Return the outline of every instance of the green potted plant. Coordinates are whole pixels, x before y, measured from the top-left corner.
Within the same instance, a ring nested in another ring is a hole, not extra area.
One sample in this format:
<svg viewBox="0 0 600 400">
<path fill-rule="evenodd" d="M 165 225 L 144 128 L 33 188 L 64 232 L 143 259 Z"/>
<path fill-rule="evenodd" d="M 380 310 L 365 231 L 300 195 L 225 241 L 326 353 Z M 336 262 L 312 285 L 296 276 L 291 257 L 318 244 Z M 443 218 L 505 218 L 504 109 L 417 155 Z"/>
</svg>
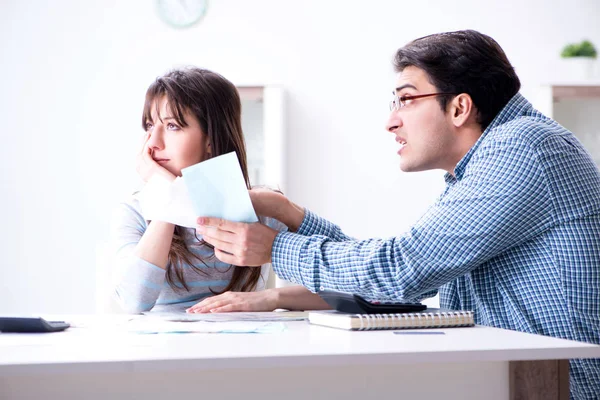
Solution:
<svg viewBox="0 0 600 400">
<path fill-rule="evenodd" d="M 562 49 L 561 56 L 569 66 L 569 79 L 591 79 L 594 75 L 594 71 L 597 55 L 597 51 L 593 44 L 588 40 L 584 40 L 581 42 L 568 44 Z"/>
</svg>

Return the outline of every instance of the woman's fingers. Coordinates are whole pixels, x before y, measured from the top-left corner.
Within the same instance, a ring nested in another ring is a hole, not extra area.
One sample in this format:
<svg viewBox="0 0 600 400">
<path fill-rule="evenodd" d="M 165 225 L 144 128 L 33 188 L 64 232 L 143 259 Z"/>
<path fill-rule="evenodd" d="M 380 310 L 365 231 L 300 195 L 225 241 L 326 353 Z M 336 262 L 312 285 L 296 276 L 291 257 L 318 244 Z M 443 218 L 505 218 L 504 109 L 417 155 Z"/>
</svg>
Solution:
<svg viewBox="0 0 600 400">
<path fill-rule="evenodd" d="M 191 313 L 205 313 L 255 311 L 271 311 L 276 307 L 269 303 L 265 293 L 251 292 L 227 292 L 222 294 L 205 299 L 197 304 L 187 309 L 186 312 Z"/>
<path fill-rule="evenodd" d="M 222 298 L 223 294 L 220 295 L 208 297 L 204 299 L 198 303 L 192 306 L 185 311 L 190 312 L 201 312 L 201 310 L 205 309 L 209 310 L 210 309 L 212 304 L 219 302 Z"/>
<path fill-rule="evenodd" d="M 142 144 L 140 153 L 143 153 L 145 149 L 149 148 L 148 147 L 147 144 L 150 138 L 150 134 L 151 133 L 147 132 L 142 136 Z"/>
<path fill-rule="evenodd" d="M 223 306 L 216 308 L 211 309 L 210 312 L 213 313 L 230 312 L 234 312 L 247 311 L 238 305 L 232 304 L 228 304 Z"/>
</svg>

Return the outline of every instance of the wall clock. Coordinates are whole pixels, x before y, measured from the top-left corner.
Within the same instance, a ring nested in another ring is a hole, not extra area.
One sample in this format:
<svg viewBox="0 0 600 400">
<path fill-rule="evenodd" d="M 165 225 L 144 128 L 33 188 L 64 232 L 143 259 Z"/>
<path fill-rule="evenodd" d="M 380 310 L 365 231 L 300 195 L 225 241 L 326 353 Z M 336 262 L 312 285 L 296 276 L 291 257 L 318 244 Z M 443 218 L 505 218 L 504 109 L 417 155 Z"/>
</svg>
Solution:
<svg viewBox="0 0 600 400">
<path fill-rule="evenodd" d="M 200 21 L 205 15 L 208 5 L 208 0 L 156 0 L 156 6 L 159 17 L 168 24 L 176 28 L 186 28 L 194 25 Z"/>
</svg>

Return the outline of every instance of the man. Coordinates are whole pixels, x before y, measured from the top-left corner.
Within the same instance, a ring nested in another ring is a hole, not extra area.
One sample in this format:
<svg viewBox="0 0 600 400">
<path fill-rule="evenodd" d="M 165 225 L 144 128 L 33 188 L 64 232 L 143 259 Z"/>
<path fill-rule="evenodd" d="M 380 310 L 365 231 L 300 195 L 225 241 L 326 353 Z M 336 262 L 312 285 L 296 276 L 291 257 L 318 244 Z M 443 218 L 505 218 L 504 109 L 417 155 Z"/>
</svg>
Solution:
<svg viewBox="0 0 600 400">
<path fill-rule="evenodd" d="M 198 231 L 215 249 L 216 256 L 226 263 L 255 266 L 271 261 L 277 275 L 315 291 L 325 288 L 361 294 L 373 299 L 414 300 L 432 295 L 439 288 L 442 308 L 473 310 L 479 324 L 600 344 L 600 174 L 592 159 L 572 133 L 534 109 L 519 92 L 520 82 L 502 49 L 492 38 L 471 30 L 433 35 L 415 40 L 397 51 L 394 63 L 398 74 L 387 127 L 399 144 L 400 166 L 403 171 L 446 170 L 446 188 L 439 198 L 409 231 L 392 239 L 355 240 L 344 235 L 338 227 L 274 193 L 250 192 L 258 213 L 277 218 L 290 227 L 290 232 L 280 233 L 259 224 L 245 224 L 200 217 Z M 600 364 L 597 359 L 571 361 L 571 394 L 577 398 L 595 398 L 600 391 Z"/>
</svg>

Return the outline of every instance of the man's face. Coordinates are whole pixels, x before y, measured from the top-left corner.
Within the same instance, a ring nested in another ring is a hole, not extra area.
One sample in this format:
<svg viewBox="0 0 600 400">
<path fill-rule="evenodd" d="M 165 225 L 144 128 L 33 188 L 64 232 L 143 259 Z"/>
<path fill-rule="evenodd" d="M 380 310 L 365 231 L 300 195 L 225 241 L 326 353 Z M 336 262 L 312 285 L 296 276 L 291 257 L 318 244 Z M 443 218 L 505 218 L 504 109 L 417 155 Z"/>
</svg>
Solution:
<svg viewBox="0 0 600 400">
<path fill-rule="evenodd" d="M 401 159 L 400 168 L 406 172 L 421 171 L 433 169 L 444 169 L 452 174 L 455 166 L 453 151 L 455 136 L 451 120 L 441 108 L 437 96 L 433 96 L 409 100 L 409 96 L 414 96 L 440 92 L 429 81 L 425 72 L 418 68 L 411 66 L 405 68 L 397 77 L 394 93 L 402 99 L 406 96 L 405 106 L 391 111 L 386 129 L 395 135 L 400 147 L 398 153 Z"/>
</svg>

